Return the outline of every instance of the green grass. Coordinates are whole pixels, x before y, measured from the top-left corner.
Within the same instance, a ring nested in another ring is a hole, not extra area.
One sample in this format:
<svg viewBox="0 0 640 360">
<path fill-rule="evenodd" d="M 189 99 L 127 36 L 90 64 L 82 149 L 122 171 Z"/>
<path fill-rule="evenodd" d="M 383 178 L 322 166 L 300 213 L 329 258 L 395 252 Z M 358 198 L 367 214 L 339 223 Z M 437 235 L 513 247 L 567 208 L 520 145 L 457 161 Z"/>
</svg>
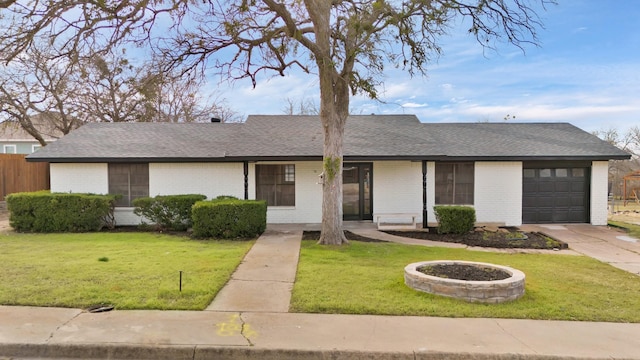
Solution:
<svg viewBox="0 0 640 360">
<path fill-rule="evenodd" d="M 640 277 L 584 256 L 494 253 L 432 247 L 409 246 L 389 243 L 365 243 L 353 241 L 350 246 L 336 247 L 320 246 L 311 241 L 303 241 L 299 266 L 290 309 L 296 312 L 464 317 L 515 318 L 623 322 L 640 322 L 640 285 Z M 404 267 L 410 263 L 437 259 L 478 261 L 510 266 L 523 271 L 526 276 L 526 292 L 522 298 L 513 302 L 500 304 L 485 304 L 471 303 L 416 291 L 404 285 Z"/>
<path fill-rule="evenodd" d="M 110 304 L 119 309 L 171 309 L 200 310 L 205 308 L 227 281 L 254 241 L 198 241 L 180 237 L 149 233 L 93 233 L 71 234 L 9 234 L 0 234 L 0 304 L 11 305 L 73 307 L 82 308 L 99 304 Z M 179 271 L 183 271 L 183 290 L 179 292 Z"/>
<path fill-rule="evenodd" d="M 623 222 L 611 221 L 609 221 L 609 225 L 616 227 L 621 228 L 627 231 L 628 234 L 633 237 L 640 238 L 640 225 L 636 225 Z"/>
</svg>

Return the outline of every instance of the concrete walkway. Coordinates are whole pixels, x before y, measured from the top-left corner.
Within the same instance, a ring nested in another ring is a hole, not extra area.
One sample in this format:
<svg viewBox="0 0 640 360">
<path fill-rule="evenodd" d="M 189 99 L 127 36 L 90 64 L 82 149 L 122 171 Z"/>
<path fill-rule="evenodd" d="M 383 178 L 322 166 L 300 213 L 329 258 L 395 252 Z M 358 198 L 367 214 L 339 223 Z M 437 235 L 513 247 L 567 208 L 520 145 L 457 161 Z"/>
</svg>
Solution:
<svg viewBox="0 0 640 360">
<path fill-rule="evenodd" d="M 231 279 L 219 293 L 207 309 L 215 311 L 282 312 L 288 312 L 291 294 L 296 274 L 302 234 L 302 230 L 275 230 L 269 229 L 261 235 L 233 274 Z"/>
<path fill-rule="evenodd" d="M 557 225 L 524 225 L 519 228 L 525 231 L 531 231 L 540 232 L 567 243 L 571 249 L 585 255 L 609 264 L 620 269 L 639 275 L 640 275 L 640 239 L 629 237 L 625 232 L 606 226 L 594 226 L 587 224 L 573 224 Z"/>
</svg>

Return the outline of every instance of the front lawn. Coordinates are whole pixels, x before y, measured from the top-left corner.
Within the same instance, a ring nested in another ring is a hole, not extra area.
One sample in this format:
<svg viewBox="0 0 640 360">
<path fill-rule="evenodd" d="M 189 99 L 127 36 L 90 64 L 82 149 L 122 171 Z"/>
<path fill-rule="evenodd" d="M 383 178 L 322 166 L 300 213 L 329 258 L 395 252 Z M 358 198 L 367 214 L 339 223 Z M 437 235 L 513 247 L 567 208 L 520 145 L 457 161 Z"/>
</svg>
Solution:
<svg viewBox="0 0 640 360">
<path fill-rule="evenodd" d="M 290 309 L 296 312 L 463 317 L 515 318 L 621 322 L 640 322 L 640 281 L 639 277 L 587 257 L 570 255 L 510 254 L 472 251 L 461 249 L 413 246 L 388 243 L 367 243 L 352 241 L 349 246 L 335 247 L 321 246 L 312 241 L 303 241 L 298 271 Z M 486 262 L 514 267 L 524 272 L 526 276 L 526 294 L 515 302 L 499 304 L 479 304 L 441 297 L 416 291 L 404 285 L 404 267 L 411 262 L 438 260 L 464 260 Z"/>
<path fill-rule="evenodd" d="M 640 225 L 631 224 L 626 222 L 610 221 L 609 220 L 609 225 L 619 228 L 621 228 L 625 230 L 629 235 L 636 238 L 640 238 Z"/>
<path fill-rule="evenodd" d="M 202 310 L 211 302 L 217 293 L 225 284 L 254 241 L 200 241 L 182 237 L 150 233 L 93 233 L 71 234 L 0 234 L 0 305 L 52 306 L 85 308 L 93 305 L 106 304 L 113 305 L 118 309 L 169 309 Z M 179 291 L 179 271 L 183 271 L 183 289 Z"/>
</svg>

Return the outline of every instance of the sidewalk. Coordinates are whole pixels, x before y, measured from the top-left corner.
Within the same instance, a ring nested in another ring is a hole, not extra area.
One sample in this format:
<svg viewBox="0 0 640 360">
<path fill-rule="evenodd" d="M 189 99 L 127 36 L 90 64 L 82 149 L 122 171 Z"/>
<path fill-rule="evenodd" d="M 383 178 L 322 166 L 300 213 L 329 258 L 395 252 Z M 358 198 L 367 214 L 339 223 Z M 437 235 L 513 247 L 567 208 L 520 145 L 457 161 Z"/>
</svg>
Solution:
<svg viewBox="0 0 640 360">
<path fill-rule="evenodd" d="M 247 254 L 229 282 L 205 311 L 114 311 L 94 314 L 75 309 L 0 306 L 0 359 L 42 359 L 46 358 L 73 359 L 374 359 L 635 359 L 640 359 L 640 324 L 494 319 L 444 318 L 405 316 L 377 316 L 287 313 L 298 260 L 302 226 L 270 226 Z M 363 229 L 368 236 L 384 236 L 372 229 Z M 586 233 L 602 235 L 589 227 Z M 567 230 L 556 230 L 567 236 Z"/>
<path fill-rule="evenodd" d="M 266 313 L 163 311 L 118 311 L 96 314 L 86 313 L 72 309 L 17 307 L 2 306 L 0 312 L 0 356 L 24 358 L 139 359 L 364 359 L 561 359 L 640 359 L 640 324 L 626 324 L 500 319 L 457 319 L 447 318 Z"/>
</svg>

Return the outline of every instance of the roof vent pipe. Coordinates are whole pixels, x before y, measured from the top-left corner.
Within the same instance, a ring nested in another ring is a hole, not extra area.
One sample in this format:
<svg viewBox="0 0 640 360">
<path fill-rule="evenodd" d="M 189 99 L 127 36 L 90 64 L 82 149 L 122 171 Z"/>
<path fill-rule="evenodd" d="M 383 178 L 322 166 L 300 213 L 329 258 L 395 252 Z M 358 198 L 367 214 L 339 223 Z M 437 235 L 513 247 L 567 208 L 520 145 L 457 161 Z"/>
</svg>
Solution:
<svg viewBox="0 0 640 360">
<path fill-rule="evenodd" d="M 212 117 L 211 119 L 211 123 L 220 123 L 222 122 L 220 118 Z"/>
</svg>

